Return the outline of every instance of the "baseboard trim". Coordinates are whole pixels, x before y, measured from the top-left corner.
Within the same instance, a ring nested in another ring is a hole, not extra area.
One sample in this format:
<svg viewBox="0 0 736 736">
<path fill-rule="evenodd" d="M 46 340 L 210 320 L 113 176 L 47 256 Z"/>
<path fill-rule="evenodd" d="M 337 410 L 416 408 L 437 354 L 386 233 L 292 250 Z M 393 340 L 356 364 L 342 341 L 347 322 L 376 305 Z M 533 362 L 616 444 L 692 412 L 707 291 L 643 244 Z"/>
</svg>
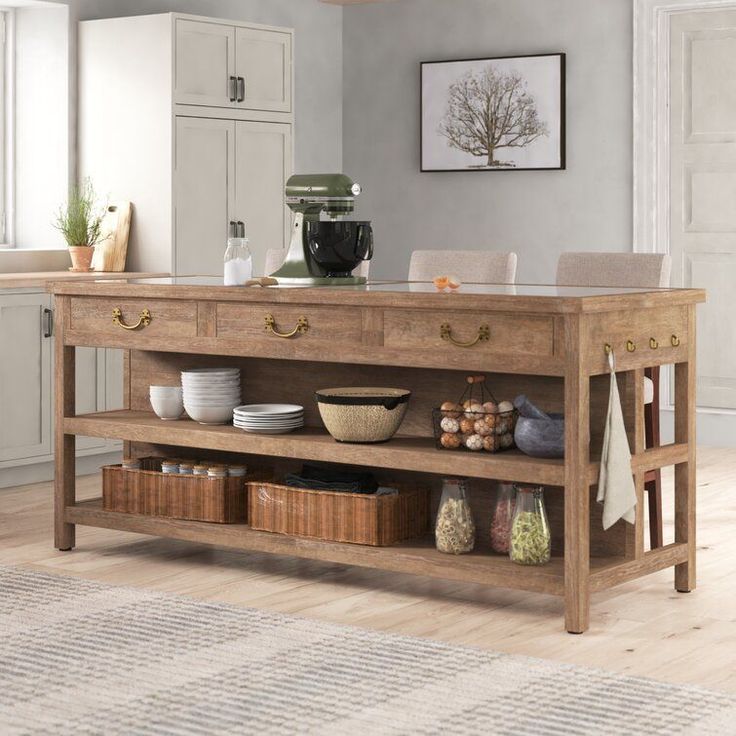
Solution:
<svg viewBox="0 0 736 736">
<path fill-rule="evenodd" d="M 54 461 L 48 461 L 40 463 L 1 469 L 0 474 L 0 489 L 49 481 L 54 478 Z M 78 476 L 98 473 L 101 466 L 121 462 L 122 452 L 114 450 L 114 452 L 77 457 L 76 462 L 76 472 Z"/>
</svg>

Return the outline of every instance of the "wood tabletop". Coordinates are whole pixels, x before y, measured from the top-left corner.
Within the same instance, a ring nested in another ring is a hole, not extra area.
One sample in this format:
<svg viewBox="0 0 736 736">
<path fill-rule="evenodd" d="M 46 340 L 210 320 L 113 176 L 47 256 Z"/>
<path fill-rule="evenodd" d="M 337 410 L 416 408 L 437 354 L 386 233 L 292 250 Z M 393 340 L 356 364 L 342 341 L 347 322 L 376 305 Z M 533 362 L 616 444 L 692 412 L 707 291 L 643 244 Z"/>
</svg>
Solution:
<svg viewBox="0 0 736 736">
<path fill-rule="evenodd" d="M 130 272 L 82 272 L 60 271 L 44 271 L 42 272 L 32 272 L 0 273 L 0 288 L 46 288 L 48 283 L 59 281 L 70 281 L 75 282 L 95 280 L 144 278 L 163 277 L 169 275 L 164 273 Z"/>
<path fill-rule="evenodd" d="M 552 314 L 644 309 L 658 307 L 687 305 L 705 301 L 705 291 L 701 289 L 638 289 L 611 287 L 560 287 L 553 285 L 524 285 L 463 284 L 457 291 L 437 291 L 431 283 L 378 281 L 359 286 L 339 287 L 225 287 L 220 277 L 199 277 L 137 278 L 132 274 L 125 274 L 130 281 L 60 281 L 47 285 L 51 293 L 84 296 L 104 296 L 122 298 L 203 300 L 223 302 L 246 302 L 281 304 L 426 308 L 430 309 L 491 310 Z"/>
</svg>

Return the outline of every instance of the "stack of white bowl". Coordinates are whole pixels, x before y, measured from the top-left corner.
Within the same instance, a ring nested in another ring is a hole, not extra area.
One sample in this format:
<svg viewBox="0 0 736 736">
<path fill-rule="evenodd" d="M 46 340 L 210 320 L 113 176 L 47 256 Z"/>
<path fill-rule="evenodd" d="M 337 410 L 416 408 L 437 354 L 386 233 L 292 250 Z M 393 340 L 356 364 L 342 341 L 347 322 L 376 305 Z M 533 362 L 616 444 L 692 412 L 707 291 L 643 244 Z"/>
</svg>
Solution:
<svg viewBox="0 0 736 736">
<path fill-rule="evenodd" d="M 234 425 L 246 431 L 261 434 L 284 434 L 304 426 L 304 406 L 289 404 L 253 404 L 236 407 L 233 412 Z"/>
<path fill-rule="evenodd" d="M 202 424 L 219 425 L 229 423 L 232 419 L 233 409 L 240 404 L 241 398 L 240 369 L 236 368 L 207 368 L 182 371 L 181 375 L 183 391 L 183 405 L 190 418 Z"/>
<path fill-rule="evenodd" d="M 174 420 L 180 418 L 184 410 L 182 390 L 182 386 L 156 386 L 150 385 L 149 390 L 150 403 L 157 416 L 163 420 Z"/>
</svg>

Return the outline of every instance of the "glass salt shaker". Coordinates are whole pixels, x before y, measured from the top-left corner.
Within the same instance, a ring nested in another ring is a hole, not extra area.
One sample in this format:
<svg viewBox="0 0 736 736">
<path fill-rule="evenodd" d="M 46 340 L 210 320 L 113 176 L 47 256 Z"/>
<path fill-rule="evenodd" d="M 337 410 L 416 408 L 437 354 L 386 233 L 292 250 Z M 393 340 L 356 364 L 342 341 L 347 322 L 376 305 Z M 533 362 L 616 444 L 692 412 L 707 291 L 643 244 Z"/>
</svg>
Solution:
<svg viewBox="0 0 736 736">
<path fill-rule="evenodd" d="M 251 252 L 248 246 L 249 240 L 245 235 L 245 227 L 243 224 L 241 237 L 228 237 L 227 246 L 224 257 L 224 286 L 240 286 L 245 284 L 245 282 L 252 278 L 252 259 Z"/>
</svg>

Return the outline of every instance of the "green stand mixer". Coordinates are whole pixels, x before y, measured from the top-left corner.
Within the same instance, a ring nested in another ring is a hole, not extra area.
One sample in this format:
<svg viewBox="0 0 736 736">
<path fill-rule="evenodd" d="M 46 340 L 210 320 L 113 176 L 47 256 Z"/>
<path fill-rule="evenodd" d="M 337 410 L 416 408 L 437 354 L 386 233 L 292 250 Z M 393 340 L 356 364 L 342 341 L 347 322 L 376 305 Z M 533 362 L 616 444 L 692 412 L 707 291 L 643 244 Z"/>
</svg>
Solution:
<svg viewBox="0 0 736 736">
<path fill-rule="evenodd" d="M 285 187 L 286 203 L 294 213 L 290 245 L 284 263 L 272 276 L 281 285 L 354 285 L 366 283 L 366 277 L 352 275 L 352 271 L 363 261 L 370 260 L 373 254 L 373 234 L 370 221 L 350 221 L 337 219 L 354 211 L 354 198 L 360 194 L 362 188 L 345 174 L 291 175 Z M 323 211 L 328 219 L 320 219 Z"/>
</svg>

